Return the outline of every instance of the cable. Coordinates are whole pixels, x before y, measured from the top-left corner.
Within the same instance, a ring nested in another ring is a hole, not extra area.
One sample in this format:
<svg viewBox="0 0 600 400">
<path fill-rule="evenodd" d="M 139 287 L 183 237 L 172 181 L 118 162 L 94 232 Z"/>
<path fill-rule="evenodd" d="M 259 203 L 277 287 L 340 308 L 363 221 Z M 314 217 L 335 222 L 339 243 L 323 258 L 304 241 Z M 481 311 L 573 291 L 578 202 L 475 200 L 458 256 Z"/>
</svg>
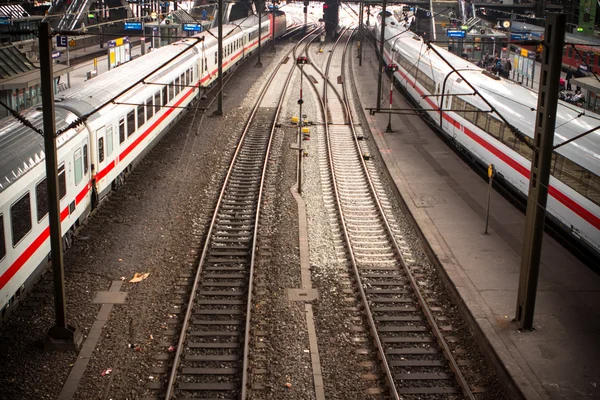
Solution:
<svg viewBox="0 0 600 400">
<path fill-rule="evenodd" d="M 11 108 L 3 102 L 0 99 L 0 106 L 4 107 L 9 113 L 23 125 L 31 129 L 42 136 L 44 136 L 44 132 L 38 128 L 34 126 L 33 125 L 30 121 L 25 118 L 20 114 Z"/>
</svg>

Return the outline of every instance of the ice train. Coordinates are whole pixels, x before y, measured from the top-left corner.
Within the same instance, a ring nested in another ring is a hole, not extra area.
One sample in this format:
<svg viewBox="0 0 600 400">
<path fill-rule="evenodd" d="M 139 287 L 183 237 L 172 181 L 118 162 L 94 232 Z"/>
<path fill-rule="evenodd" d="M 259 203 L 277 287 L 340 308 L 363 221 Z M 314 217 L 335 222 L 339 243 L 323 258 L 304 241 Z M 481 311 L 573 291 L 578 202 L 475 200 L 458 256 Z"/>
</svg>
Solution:
<svg viewBox="0 0 600 400">
<path fill-rule="evenodd" d="M 55 100 L 57 132 L 65 131 L 58 136 L 59 188 L 63 242 L 69 247 L 75 229 L 106 194 L 123 183 L 124 176 L 180 117 L 189 103 L 204 89 L 217 79 L 218 74 L 216 28 L 210 32 L 204 32 L 158 49 L 60 94 Z M 35 280 L 47 263 L 50 249 L 43 137 L 33 130 L 21 124 L 13 116 L 0 120 L 0 307 L 3 318 L 8 315 L 9 306 L 15 303 Z M 252 54 L 258 47 L 258 17 L 251 16 L 223 26 L 224 38 L 223 70 L 227 70 Z M 277 11 L 263 15 L 260 33 L 263 45 L 286 32 L 286 15 Z M 26 111 L 21 115 L 42 131 L 42 109 L 38 108 Z"/>
<path fill-rule="evenodd" d="M 384 56 L 386 64 L 395 63 L 399 69 L 394 74 L 394 79 L 440 130 L 478 162 L 484 165 L 493 164 L 500 177 L 509 185 L 524 196 L 528 193 L 531 161 L 533 152 L 529 146 L 533 141 L 538 97 L 536 93 L 515 83 L 493 75 L 488 72 L 434 44 L 430 44 L 439 54 L 430 49 L 423 39 L 406 29 L 403 22 L 398 20 L 388 11 L 386 18 Z M 596 256 L 600 255 L 600 130 L 593 129 L 600 126 L 600 116 L 575 107 L 563 102 L 559 102 L 556 121 L 555 146 L 587 131 L 593 132 L 555 150 L 552 160 L 547 210 L 549 218 Z M 473 95 L 473 91 L 455 71 L 477 89 L 481 96 Z M 375 28 L 376 36 L 379 41 L 381 18 L 380 12 Z M 495 108 L 492 113 L 482 97 Z M 500 118 L 499 113 L 506 120 L 508 125 Z"/>
</svg>

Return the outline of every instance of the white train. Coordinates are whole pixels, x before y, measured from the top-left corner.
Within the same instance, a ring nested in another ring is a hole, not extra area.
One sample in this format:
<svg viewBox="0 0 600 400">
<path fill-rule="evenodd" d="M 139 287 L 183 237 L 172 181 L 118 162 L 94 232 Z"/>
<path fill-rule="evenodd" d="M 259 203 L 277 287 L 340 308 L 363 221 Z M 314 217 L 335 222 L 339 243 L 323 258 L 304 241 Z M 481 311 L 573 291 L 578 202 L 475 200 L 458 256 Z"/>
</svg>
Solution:
<svg viewBox="0 0 600 400">
<path fill-rule="evenodd" d="M 65 244 L 69 247 L 74 230 L 106 194 L 122 183 L 125 175 L 174 123 L 200 91 L 214 82 L 218 76 L 216 28 L 210 33 L 204 32 L 156 50 L 56 96 L 56 123 L 58 133 L 80 117 L 84 121 L 75 128 L 67 130 L 58 137 L 59 186 L 62 229 Z M 47 263 L 50 249 L 43 137 L 21 124 L 13 116 L 0 120 L 0 308 L 4 318 L 9 308 L 37 278 Z M 258 48 L 258 17 L 252 16 L 223 26 L 224 51 L 223 68 L 225 72 Z M 263 16 L 262 22 L 262 45 L 286 32 L 286 15 L 280 11 Z M 39 108 L 26 111 L 21 115 L 42 130 L 42 112 Z"/>
<path fill-rule="evenodd" d="M 526 141 L 533 142 L 538 97 L 536 93 L 510 81 L 494 76 L 471 63 L 437 46 L 432 45 L 448 62 L 444 61 L 424 44 L 422 38 L 405 29 L 404 24 L 389 13 L 386 19 L 385 38 L 391 38 L 384 43 L 384 57 L 386 64 L 393 63 L 398 65 L 398 71 L 394 73 L 394 80 L 403 87 L 415 103 L 426 112 L 439 129 L 483 165 L 493 164 L 501 178 L 525 197 L 528 193 L 532 151 L 523 140 L 519 140 L 512 131 L 490 108 L 478 95 L 467 95 L 474 92 L 453 70 L 448 63 L 476 88 L 487 101 L 513 126 L 523 133 Z M 549 217 L 567 232 L 596 255 L 600 255 L 600 129 L 557 149 L 553 156 L 547 210 Z M 557 113 L 555 136 L 555 145 L 563 142 L 600 125 L 600 116 L 574 107 L 560 101 Z M 378 15 L 375 30 L 378 41 L 380 33 L 381 13 Z"/>
</svg>

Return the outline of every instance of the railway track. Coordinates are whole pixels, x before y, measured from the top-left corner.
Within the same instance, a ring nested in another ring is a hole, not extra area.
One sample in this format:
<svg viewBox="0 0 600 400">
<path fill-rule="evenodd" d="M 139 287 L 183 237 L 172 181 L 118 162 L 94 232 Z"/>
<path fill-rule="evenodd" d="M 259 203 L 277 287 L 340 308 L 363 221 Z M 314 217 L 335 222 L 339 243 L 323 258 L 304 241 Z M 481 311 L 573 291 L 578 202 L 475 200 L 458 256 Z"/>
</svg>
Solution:
<svg viewBox="0 0 600 400">
<path fill-rule="evenodd" d="M 341 58 L 333 62 L 339 40 L 335 45 L 324 72 L 319 71 L 325 81 L 321 101 L 325 123 L 326 161 L 321 165 L 327 169 L 321 173 L 330 180 L 341 227 L 342 234 L 358 292 L 372 340 L 376 348 L 389 393 L 392 398 L 454 395 L 472 399 L 474 396 L 460 369 L 460 365 L 469 361 L 455 359 L 447 341 L 451 327 L 443 326 L 443 308 L 425 282 L 418 281 L 422 266 L 413 257 L 410 245 L 405 241 L 392 212 L 392 207 L 369 153 L 361 127 L 355 125 L 344 82 L 344 63 L 351 34 L 347 32 Z M 328 77 L 337 75 L 337 84 Z M 340 67 L 333 72 L 331 66 Z M 334 96 L 329 96 L 330 86 Z"/>
<path fill-rule="evenodd" d="M 207 234 L 191 289 L 191 294 L 187 303 L 165 393 L 165 399 L 192 397 L 196 398 L 245 399 L 246 393 L 254 263 L 263 187 L 271 143 L 283 100 L 295 65 L 284 61 L 279 64 L 265 85 L 244 129 L 223 184 Z M 289 53 L 283 59 L 289 59 Z"/>
</svg>

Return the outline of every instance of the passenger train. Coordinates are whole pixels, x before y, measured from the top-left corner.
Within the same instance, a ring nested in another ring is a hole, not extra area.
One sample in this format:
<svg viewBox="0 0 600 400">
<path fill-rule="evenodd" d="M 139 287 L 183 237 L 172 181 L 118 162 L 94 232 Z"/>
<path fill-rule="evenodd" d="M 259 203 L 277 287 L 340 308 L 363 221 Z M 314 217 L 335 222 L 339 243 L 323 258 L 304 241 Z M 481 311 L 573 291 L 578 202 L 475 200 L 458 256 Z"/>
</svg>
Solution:
<svg viewBox="0 0 600 400">
<path fill-rule="evenodd" d="M 384 56 L 386 64 L 395 63 L 399 69 L 394 74 L 394 79 L 443 133 L 478 162 L 485 166 L 493 164 L 500 178 L 526 198 L 528 192 L 532 151 L 528 145 L 533 142 L 538 97 L 536 93 L 515 83 L 494 75 L 436 45 L 431 45 L 447 62 L 443 60 L 426 45 L 422 38 L 407 30 L 389 11 L 386 17 Z M 589 250 L 597 257 L 600 253 L 600 130 L 595 131 L 555 150 L 552 158 L 551 173 L 548 191 L 547 214 L 558 226 Z M 600 116 L 574 107 L 560 100 L 556 117 L 555 146 L 600 125 Z M 490 107 L 460 78 L 454 69 L 473 85 L 497 112 L 490 112 Z M 379 41 L 381 16 L 379 12 L 375 27 Z M 510 125 L 506 124 L 497 113 L 501 114 Z"/>
<path fill-rule="evenodd" d="M 211 85 L 218 77 L 217 30 L 213 29 L 158 49 L 62 93 L 55 98 L 56 122 L 58 154 L 60 209 L 64 244 L 69 247 L 76 228 L 108 193 L 122 184 L 125 175 L 178 119 L 193 99 L 205 88 Z M 3 317 L 9 314 L 7 310 L 39 276 L 48 260 L 50 248 L 43 137 L 11 116 L 0 121 L 0 307 Z M 237 63 L 251 55 L 258 47 L 258 17 L 251 16 L 223 26 L 223 71 L 227 71 Z M 262 45 L 286 32 L 286 15 L 281 12 L 272 12 L 262 19 L 261 35 Z M 42 107 L 26 111 L 21 115 L 42 131 Z"/>
</svg>

